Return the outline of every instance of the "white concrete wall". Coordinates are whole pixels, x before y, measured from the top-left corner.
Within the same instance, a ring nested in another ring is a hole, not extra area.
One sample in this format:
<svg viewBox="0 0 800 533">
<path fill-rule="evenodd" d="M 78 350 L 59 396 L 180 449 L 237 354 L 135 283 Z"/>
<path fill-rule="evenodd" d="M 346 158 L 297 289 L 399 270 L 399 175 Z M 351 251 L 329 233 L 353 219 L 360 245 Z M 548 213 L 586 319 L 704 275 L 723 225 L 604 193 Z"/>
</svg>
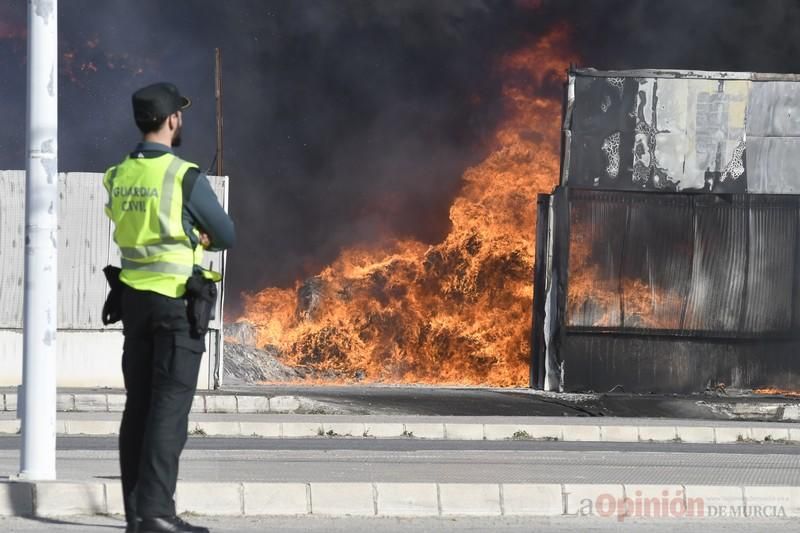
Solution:
<svg viewBox="0 0 800 533">
<path fill-rule="evenodd" d="M 57 383 L 58 387 L 103 387 L 124 388 L 121 367 L 123 336 L 120 330 L 96 331 L 79 331 L 63 330 L 58 332 Z M 21 383 L 22 361 L 22 332 L 18 330 L 0 330 L 0 386 L 16 386 Z M 197 388 L 206 389 L 213 387 L 213 372 L 207 350 L 203 357 Z"/>
</svg>

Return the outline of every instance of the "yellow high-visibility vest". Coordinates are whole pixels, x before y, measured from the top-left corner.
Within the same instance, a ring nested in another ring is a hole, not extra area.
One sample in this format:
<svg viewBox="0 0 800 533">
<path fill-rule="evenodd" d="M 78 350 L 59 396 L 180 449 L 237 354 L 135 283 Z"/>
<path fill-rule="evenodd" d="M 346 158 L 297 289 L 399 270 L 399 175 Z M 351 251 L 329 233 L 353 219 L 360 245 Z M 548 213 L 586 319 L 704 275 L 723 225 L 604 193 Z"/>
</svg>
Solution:
<svg viewBox="0 0 800 533">
<path fill-rule="evenodd" d="M 154 158 L 128 158 L 106 171 L 103 182 L 108 194 L 108 202 L 105 207 L 105 212 L 115 225 L 113 237 L 122 254 L 120 281 L 135 289 L 150 291 L 176 298 L 184 295 L 187 278 L 192 275 L 194 265 L 200 263 L 203 247 L 193 245 L 183 228 L 182 217 L 183 200 L 182 185 L 185 172 L 191 168 L 199 168 L 195 164 L 184 161 L 169 152 Z"/>
</svg>

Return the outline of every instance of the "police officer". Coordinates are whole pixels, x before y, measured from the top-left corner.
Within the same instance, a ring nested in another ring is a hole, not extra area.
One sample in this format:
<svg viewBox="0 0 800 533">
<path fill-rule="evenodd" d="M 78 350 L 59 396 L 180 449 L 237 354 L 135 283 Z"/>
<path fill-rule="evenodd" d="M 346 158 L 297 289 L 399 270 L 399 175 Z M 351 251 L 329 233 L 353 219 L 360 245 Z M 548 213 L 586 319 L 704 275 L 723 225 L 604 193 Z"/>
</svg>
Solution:
<svg viewBox="0 0 800 533">
<path fill-rule="evenodd" d="M 204 338 L 190 328 L 185 296 L 187 279 L 194 274 L 217 280 L 219 276 L 198 267 L 203 249 L 219 250 L 231 247 L 234 240 L 234 225 L 220 205 L 208 181 L 195 164 L 187 162 L 174 155 L 172 148 L 181 145 L 182 112 L 191 105 L 172 83 L 156 83 L 133 93 L 134 119 L 144 138 L 124 160 L 106 171 L 103 182 L 109 196 L 105 211 L 114 224 L 114 239 L 121 252 L 121 310 L 124 333 L 122 366 L 127 397 L 119 437 L 121 476 L 128 532 L 208 532 L 206 528 L 193 526 L 177 517 L 173 498 L 177 482 L 179 458 L 187 438 L 188 416 L 196 388 L 202 354 L 205 348 Z"/>
</svg>

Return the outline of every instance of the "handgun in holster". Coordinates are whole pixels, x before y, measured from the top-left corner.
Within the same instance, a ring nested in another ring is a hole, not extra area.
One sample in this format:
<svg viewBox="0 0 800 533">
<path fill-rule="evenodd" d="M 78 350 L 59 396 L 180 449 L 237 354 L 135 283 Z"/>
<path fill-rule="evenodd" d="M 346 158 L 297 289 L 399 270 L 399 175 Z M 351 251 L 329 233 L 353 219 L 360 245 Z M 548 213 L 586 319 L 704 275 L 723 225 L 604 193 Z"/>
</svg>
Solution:
<svg viewBox="0 0 800 533">
<path fill-rule="evenodd" d="M 215 317 L 215 311 L 217 295 L 216 281 L 204 275 L 202 271 L 197 271 L 187 280 L 185 297 L 187 301 L 187 309 L 190 328 L 190 333 L 193 338 L 203 338 L 208 330 L 209 324 Z"/>
<path fill-rule="evenodd" d="M 114 324 L 122 319 L 122 294 L 124 286 L 120 279 L 121 268 L 111 265 L 107 265 L 103 270 L 110 289 L 102 309 L 102 321 L 104 325 Z"/>
</svg>

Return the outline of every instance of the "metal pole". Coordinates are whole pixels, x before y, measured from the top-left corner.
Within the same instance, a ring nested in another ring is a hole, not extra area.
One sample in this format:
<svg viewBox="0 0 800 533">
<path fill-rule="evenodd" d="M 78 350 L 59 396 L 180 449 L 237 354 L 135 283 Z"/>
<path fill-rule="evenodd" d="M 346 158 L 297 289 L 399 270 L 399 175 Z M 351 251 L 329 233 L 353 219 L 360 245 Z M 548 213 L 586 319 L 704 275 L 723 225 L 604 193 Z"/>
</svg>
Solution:
<svg viewBox="0 0 800 533">
<path fill-rule="evenodd" d="M 216 176 L 223 176 L 224 167 L 223 166 L 223 124 L 222 101 L 222 95 L 221 52 L 219 48 L 215 48 L 215 89 L 216 111 Z"/>
<path fill-rule="evenodd" d="M 57 283 L 57 211 L 58 191 L 57 158 L 57 0 L 28 0 L 28 67 L 26 199 L 25 230 L 25 273 L 24 298 L 21 468 L 20 478 L 35 480 L 55 480 L 56 378 Z"/>
<path fill-rule="evenodd" d="M 220 48 L 215 48 L 215 91 L 216 113 L 216 176 L 223 176 L 224 169 L 223 162 L 223 123 L 222 100 L 222 65 L 221 52 Z M 217 350 L 214 375 L 213 378 L 213 388 L 219 389 L 222 385 L 224 370 L 224 336 L 218 333 L 216 342 L 217 346 Z M 218 319 L 221 325 L 223 322 L 222 312 L 223 314 L 224 281 L 220 291 L 220 315 Z M 222 262 L 220 270 L 224 275 L 226 259 L 226 252 L 224 251 L 220 254 Z M 224 203 L 227 209 L 228 201 L 228 186 L 225 182 Z"/>
</svg>

